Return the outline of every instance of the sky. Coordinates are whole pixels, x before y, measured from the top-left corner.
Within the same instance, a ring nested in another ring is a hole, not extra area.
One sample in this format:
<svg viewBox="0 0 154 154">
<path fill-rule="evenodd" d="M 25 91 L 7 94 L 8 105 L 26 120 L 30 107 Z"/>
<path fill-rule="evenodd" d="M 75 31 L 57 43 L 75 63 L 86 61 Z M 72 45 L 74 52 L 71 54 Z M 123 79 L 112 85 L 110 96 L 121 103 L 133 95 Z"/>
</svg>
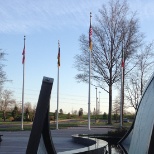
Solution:
<svg viewBox="0 0 154 154">
<path fill-rule="evenodd" d="M 6 83 L 5 88 L 13 91 L 14 97 L 19 105 L 21 105 L 22 95 L 23 70 L 22 59 L 22 52 L 24 45 L 24 34 L 26 37 L 26 46 L 25 75 L 25 93 L 24 102 L 30 102 L 34 105 L 37 103 L 42 82 L 43 76 L 54 78 L 54 82 L 51 96 L 50 107 L 50 111 L 54 112 L 57 108 L 57 69 L 58 39 L 60 42 L 61 56 L 61 62 L 59 78 L 59 109 L 63 109 L 65 113 L 72 112 L 72 110 L 78 110 L 82 107 L 84 112 L 88 112 L 88 85 L 84 83 L 78 83 L 75 79 L 75 75 L 79 72 L 74 68 L 75 56 L 80 53 L 79 37 L 83 34 L 88 36 L 89 26 L 89 15 L 92 11 L 92 24 L 95 23 L 95 17 L 102 5 L 109 2 L 106 0 L 64 0 L 44 0 L 46 1 L 38 0 L 8 0 L 4 1 L 0 0 L 0 49 L 7 53 L 4 63 L 6 65 L 4 69 L 6 71 L 8 79 L 12 80 L 12 82 Z M 137 0 L 127 0 L 131 11 L 137 11 L 137 16 L 139 19 L 140 27 L 140 31 L 144 33 L 146 38 L 144 39 L 148 42 L 151 42 L 154 38 L 154 33 L 153 29 L 154 25 L 154 1 L 150 0 L 143 1 Z M 98 98 L 100 98 L 100 109 L 102 113 L 108 112 L 108 94 L 102 90 L 98 88 Z M 96 89 L 92 85 L 91 90 L 91 112 L 96 106 Z M 113 101 L 117 95 L 113 94 Z M 99 91 L 101 92 L 99 96 Z"/>
</svg>

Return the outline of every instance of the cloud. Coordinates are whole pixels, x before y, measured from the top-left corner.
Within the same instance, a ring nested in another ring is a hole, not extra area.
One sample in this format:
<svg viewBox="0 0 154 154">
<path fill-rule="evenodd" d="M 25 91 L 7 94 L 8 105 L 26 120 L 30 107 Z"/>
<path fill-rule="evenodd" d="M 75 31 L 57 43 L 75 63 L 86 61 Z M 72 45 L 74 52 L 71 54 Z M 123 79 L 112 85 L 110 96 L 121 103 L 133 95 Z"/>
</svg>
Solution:
<svg viewBox="0 0 154 154">
<path fill-rule="evenodd" d="M 0 33 L 8 33 L 12 32 L 25 33 L 42 29 L 51 30 L 59 28 L 59 29 L 63 27 L 64 26 L 69 26 L 69 25 L 77 27 L 77 26 L 84 25 L 85 19 L 86 21 L 88 16 L 89 18 L 89 12 L 92 10 L 97 9 L 98 11 L 98 8 L 102 2 L 99 0 L 97 3 L 91 0 L 84 0 L 86 1 L 80 0 L 56 0 L 58 1 L 48 0 L 44 1 L 40 0 L 32 0 L 34 1 L 28 0 L 12 0 L 8 0 L 7 3 L 3 1 L 0 2 Z"/>
<path fill-rule="evenodd" d="M 0 33 L 22 33 L 26 34 L 28 33 L 35 32 L 43 30 L 51 31 L 58 30 L 62 30 L 67 27 L 72 28 L 83 28 L 88 26 L 89 24 L 89 12 L 92 12 L 93 17 L 92 19 L 94 22 L 95 18 L 95 14 L 97 14 L 102 5 L 108 3 L 108 0 L 103 1 L 102 3 L 102 0 L 93 1 L 95 0 L 55 0 L 57 1 L 51 0 L 44 0 L 46 1 L 38 0 L 7 0 L 7 4 L 5 1 L 0 1 Z M 154 3 L 153 1 L 149 1 L 131 0 L 127 3 L 130 5 L 130 10 L 137 11 L 139 15 L 137 15 L 142 22 L 145 20 L 150 20 L 154 19 L 154 8 L 153 10 Z"/>
</svg>

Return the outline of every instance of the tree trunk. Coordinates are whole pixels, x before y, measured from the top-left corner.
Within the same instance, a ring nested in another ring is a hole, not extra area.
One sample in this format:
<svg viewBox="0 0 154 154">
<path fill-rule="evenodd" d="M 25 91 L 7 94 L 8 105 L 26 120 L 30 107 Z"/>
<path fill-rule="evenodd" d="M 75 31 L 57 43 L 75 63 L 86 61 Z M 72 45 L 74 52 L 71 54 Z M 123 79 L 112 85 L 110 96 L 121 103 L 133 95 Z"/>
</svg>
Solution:
<svg viewBox="0 0 154 154">
<path fill-rule="evenodd" d="M 112 56 L 113 52 L 113 46 L 114 42 L 113 44 L 113 39 L 111 35 L 111 44 L 110 59 L 110 67 L 109 72 L 110 76 L 109 81 L 109 109 L 108 120 L 108 124 L 112 124 L 112 68 L 113 60 Z"/>
<path fill-rule="evenodd" d="M 141 75 L 141 86 L 140 84 L 141 90 L 141 95 L 142 97 L 143 89 L 143 72 Z"/>
<path fill-rule="evenodd" d="M 7 111 L 3 110 L 3 120 L 5 123 L 6 119 L 6 112 Z"/>
<path fill-rule="evenodd" d="M 109 107 L 108 120 L 108 124 L 112 124 L 112 85 L 110 85 L 109 88 Z"/>
</svg>

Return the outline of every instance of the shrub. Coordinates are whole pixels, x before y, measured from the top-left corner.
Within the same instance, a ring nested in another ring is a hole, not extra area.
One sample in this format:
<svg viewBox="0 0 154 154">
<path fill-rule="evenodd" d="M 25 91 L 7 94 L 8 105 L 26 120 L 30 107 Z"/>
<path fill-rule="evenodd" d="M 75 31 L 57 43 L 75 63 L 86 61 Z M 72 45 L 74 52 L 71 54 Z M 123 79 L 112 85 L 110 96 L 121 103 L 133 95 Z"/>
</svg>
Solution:
<svg viewBox="0 0 154 154">
<path fill-rule="evenodd" d="M 55 120 L 54 116 L 50 116 L 50 120 Z"/>
<path fill-rule="evenodd" d="M 71 116 L 69 112 L 67 115 L 67 119 L 71 119 Z"/>
<path fill-rule="evenodd" d="M 117 137 L 122 137 L 126 134 L 127 130 L 126 128 L 121 128 L 123 129 L 119 128 L 117 130 L 113 131 L 108 131 L 108 135 L 110 136 Z"/>
<path fill-rule="evenodd" d="M 14 118 L 13 117 L 9 117 L 9 121 L 14 121 Z"/>
</svg>

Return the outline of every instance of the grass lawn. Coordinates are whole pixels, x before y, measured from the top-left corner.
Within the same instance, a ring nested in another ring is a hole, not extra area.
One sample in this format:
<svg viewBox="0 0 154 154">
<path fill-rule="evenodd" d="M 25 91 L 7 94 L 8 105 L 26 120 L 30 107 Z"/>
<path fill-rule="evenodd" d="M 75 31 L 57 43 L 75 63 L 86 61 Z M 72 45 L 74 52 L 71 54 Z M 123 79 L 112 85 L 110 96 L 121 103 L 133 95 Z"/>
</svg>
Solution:
<svg viewBox="0 0 154 154">
<path fill-rule="evenodd" d="M 88 124 L 87 120 L 80 119 L 82 120 L 73 120 L 73 122 L 68 120 L 69 121 L 65 121 L 59 122 L 58 126 L 60 130 L 65 128 L 72 127 L 87 126 Z M 1 120 L 0 125 L 0 131 L 20 131 L 21 129 L 21 124 L 20 120 L 19 122 L 12 122 L 6 121 L 8 122 L 2 122 Z M 96 122 L 91 122 L 91 126 L 97 126 L 95 127 L 99 126 L 97 127 L 104 126 L 109 126 L 117 128 L 119 128 L 120 124 L 118 123 L 114 123 L 111 125 L 109 125 L 105 122 L 100 122 L 94 123 Z M 32 126 L 32 122 L 24 122 L 24 130 L 31 130 Z M 56 122 L 51 122 L 50 127 L 50 129 L 56 129 Z M 129 128 L 132 124 L 133 123 L 123 123 L 123 127 L 125 127 Z"/>
</svg>

